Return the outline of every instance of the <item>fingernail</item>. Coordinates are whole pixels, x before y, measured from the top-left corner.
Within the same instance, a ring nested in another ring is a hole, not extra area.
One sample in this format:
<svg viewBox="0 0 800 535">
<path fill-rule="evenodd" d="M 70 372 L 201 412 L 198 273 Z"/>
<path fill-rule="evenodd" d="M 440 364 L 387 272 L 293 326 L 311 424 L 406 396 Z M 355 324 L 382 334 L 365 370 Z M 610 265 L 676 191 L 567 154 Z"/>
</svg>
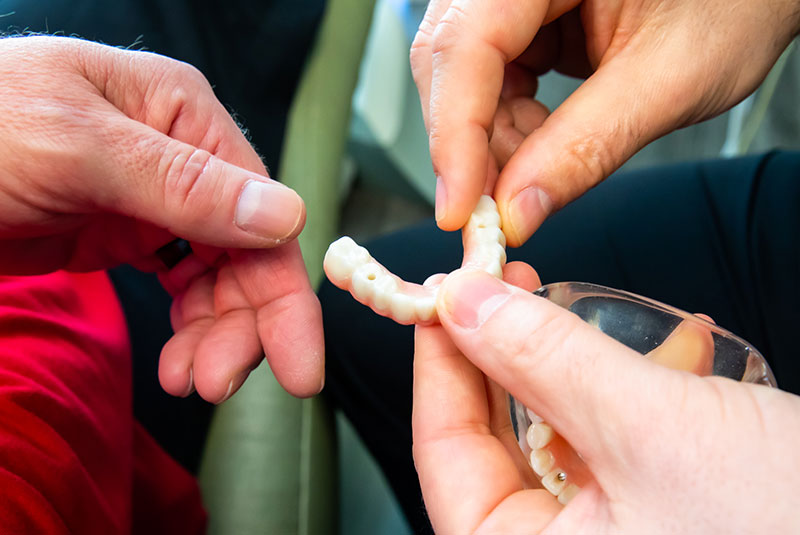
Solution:
<svg viewBox="0 0 800 535">
<path fill-rule="evenodd" d="M 183 393 L 183 397 L 187 397 L 193 393 L 195 391 L 195 387 L 193 381 L 193 370 L 194 369 L 190 368 L 189 373 L 189 379 L 187 387 L 184 394 Z"/>
<path fill-rule="evenodd" d="M 458 273 L 449 277 L 445 281 L 439 292 L 439 296 L 446 315 L 453 323 L 467 329 L 474 329 L 479 327 L 501 306 L 510 298 L 511 293 L 507 286 L 497 279 L 483 272 L 476 271 Z"/>
<path fill-rule="evenodd" d="M 225 394 L 216 404 L 220 404 L 225 401 L 229 399 L 242 385 L 248 377 L 252 370 L 249 369 L 242 372 L 232 379 L 229 383 L 227 390 Z"/>
<path fill-rule="evenodd" d="M 531 186 L 519 192 L 510 202 L 508 206 L 508 214 L 511 234 L 516 238 L 516 244 L 520 245 L 525 242 L 544 221 L 551 212 L 553 204 L 548 194 L 539 188 Z"/>
<path fill-rule="evenodd" d="M 259 236 L 279 241 L 288 237 L 295 232 L 304 214 L 304 204 L 301 198 L 291 189 L 281 184 L 252 180 L 247 182 L 241 192 L 237 205 L 235 215 L 235 224 L 243 230 Z"/>
<path fill-rule="evenodd" d="M 437 177 L 436 181 L 435 200 L 435 220 L 438 222 L 445 218 L 447 214 L 447 192 L 443 181 L 441 177 Z"/>
</svg>

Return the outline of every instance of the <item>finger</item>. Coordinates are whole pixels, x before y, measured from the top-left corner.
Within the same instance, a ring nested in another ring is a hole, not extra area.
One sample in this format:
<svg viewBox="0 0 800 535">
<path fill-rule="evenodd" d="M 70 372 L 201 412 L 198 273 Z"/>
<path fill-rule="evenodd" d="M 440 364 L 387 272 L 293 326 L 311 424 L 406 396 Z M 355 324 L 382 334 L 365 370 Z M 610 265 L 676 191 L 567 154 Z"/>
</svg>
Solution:
<svg viewBox="0 0 800 535">
<path fill-rule="evenodd" d="M 646 356 L 650 361 L 673 369 L 687 371 L 702 376 L 711 375 L 713 371 L 714 349 L 714 341 L 710 329 L 701 323 L 690 320 L 685 320 L 679 324 L 673 332 L 666 338 L 662 344 L 649 352 Z"/>
<path fill-rule="evenodd" d="M 431 45 L 432 61 L 429 118 L 430 150 L 437 178 L 436 218 L 440 227 L 446 230 L 455 230 L 463 226 L 481 195 L 486 179 L 489 133 L 501 91 L 506 63 L 521 53 L 532 40 L 546 13 L 547 3 L 505 2 L 500 6 L 487 2 L 454 1 L 446 10 L 433 33 Z"/>
<path fill-rule="evenodd" d="M 307 397 L 318 393 L 324 385 L 324 347 L 321 308 L 306 273 L 298 245 L 295 241 L 273 249 L 262 251 L 235 250 L 230 252 L 232 263 L 237 280 L 244 294 L 257 313 L 257 328 L 264 352 L 277 381 L 290 393 L 299 397 Z"/>
<path fill-rule="evenodd" d="M 450 5 L 451 0 L 431 0 L 428 4 L 426 11 L 411 46 L 409 57 L 413 77 L 418 90 L 425 125 L 428 129 L 430 101 L 430 91 L 432 71 L 432 51 L 434 32 L 442 16 Z"/>
<path fill-rule="evenodd" d="M 218 270 L 214 292 L 214 311 L 216 319 L 197 347 L 193 361 L 194 383 L 199 395 L 210 402 L 220 403 L 226 400 L 238 390 L 248 376 L 263 360 L 263 350 L 257 333 L 256 314 L 240 287 L 229 263 Z"/>
<path fill-rule="evenodd" d="M 527 263 L 519 261 L 513 261 L 504 265 L 503 270 L 503 280 L 507 283 L 517 287 L 523 290 L 531 292 L 541 287 L 541 281 L 535 269 Z"/>
<path fill-rule="evenodd" d="M 99 151 L 98 155 L 113 164 L 110 168 L 115 170 L 112 176 L 94 176 L 97 181 L 105 181 L 96 201 L 104 209 L 147 221 L 186 239 L 220 247 L 272 247 L 293 239 L 301 231 L 305 221 L 305 204 L 294 191 L 269 178 L 233 165 L 206 151 L 178 141 L 130 119 L 113 118 L 106 122 L 106 135 L 126 139 L 125 150 Z"/>
<path fill-rule="evenodd" d="M 681 115 L 689 105 L 675 105 L 688 101 L 677 94 L 683 82 L 644 76 L 630 76 L 635 72 L 646 72 L 647 58 L 618 57 L 603 65 L 545 120 L 543 124 L 528 136 L 502 170 L 495 193 L 509 245 L 518 246 L 525 242 L 551 212 L 576 198 L 608 176 L 640 148 L 682 122 Z"/>
<path fill-rule="evenodd" d="M 490 142 L 490 149 L 501 169 L 513 155 L 525 139 L 529 135 L 544 122 L 549 114 L 549 110 L 540 102 L 527 98 L 518 97 L 509 100 L 501 99 L 494 121 L 494 128 Z"/>
<path fill-rule="evenodd" d="M 216 273 L 208 273 L 194 281 L 184 294 L 179 295 L 171 310 L 171 320 L 175 333 L 162 350 L 159 362 L 159 381 L 166 392 L 178 396 L 186 396 L 194 390 L 194 381 L 192 369 L 195 352 L 202 339 L 214 323 L 213 293 L 216 277 Z"/>
<path fill-rule="evenodd" d="M 206 400 L 213 403 L 221 403 L 234 394 L 263 359 L 261 344 L 257 335 L 255 313 L 249 307 L 230 311 L 217 318 L 205 334 L 196 348 L 192 367 L 197 393 Z"/>
<path fill-rule="evenodd" d="M 430 35 L 431 65 L 428 123 L 431 155 L 437 179 L 436 220 L 443 230 L 454 230 L 463 226 L 479 199 L 486 179 L 483 173 L 489 159 L 488 142 L 492 121 L 503 85 L 505 65 L 525 50 L 531 42 L 545 19 L 565 12 L 576 4 L 576 0 L 556 0 L 548 2 L 483 2 L 471 0 L 455 0 L 447 8 Z"/>
<path fill-rule="evenodd" d="M 617 435 L 608 433 L 603 427 L 609 415 L 614 415 L 618 427 L 637 425 L 651 417 L 656 408 L 646 400 L 658 399 L 659 393 L 674 391 L 676 377 L 666 373 L 651 373 L 656 367 L 636 353 L 602 333 L 573 314 L 543 299 L 475 271 L 457 271 L 445 280 L 438 295 L 437 308 L 441 322 L 456 344 L 472 362 L 505 388 L 521 402 L 543 418 L 573 446 L 589 464 L 616 448 L 629 448 L 630 444 L 616 444 Z M 605 467 L 619 469 L 618 465 L 606 463 Z M 642 377 L 649 378 L 643 385 Z"/>
<path fill-rule="evenodd" d="M 167 271 L 163 271 L 158 274 L 159 281 L 164 288 L 170 295 L 175 296 L 185 291 L 196 278 L 205 274 L 209 271 L 210 266 L 196 255 L 190 254 L 171 269 Z"/>
<path fill-rule="evenodd" d="M 412 420 L 414 443 L 414 456 L 423 495 L 432 524 L 437 533 L 472 533 L 502 500 L 523 488 L 517 468 L 504 447 L 491 432 L 483 375 L 463 357 L 440 326 L 416 327 L 415 346 L 413 412 Z"/>
</svg>

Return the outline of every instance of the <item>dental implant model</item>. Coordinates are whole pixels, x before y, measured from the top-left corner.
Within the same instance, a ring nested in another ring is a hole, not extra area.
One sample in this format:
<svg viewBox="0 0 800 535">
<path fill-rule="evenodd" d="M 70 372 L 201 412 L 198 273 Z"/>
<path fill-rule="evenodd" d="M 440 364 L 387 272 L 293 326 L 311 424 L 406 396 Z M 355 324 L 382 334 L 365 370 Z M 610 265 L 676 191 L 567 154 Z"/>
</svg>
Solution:
<svg viewBox="0 0 800 535">
<path fill-rule="evenodd" d="M 390 272 L 373 258 L 366 249 L 348 237 L 343 237 L 330 245 L 324 259 L 324 269 L 330 281 L 338 287 L 350 292 L 356 300 L 369 307 L 378 314 L 388 317 L 401 324 L 430 324 L 438 322 L 435 305 L 437 292 L 444 275 L 432 275 L 421 285 L 405 281 Z M 502 279 L 506 256 L 505 250 L 506 240 L 500 226 L 500 217 L 495 203 L 491 197 L 483 195 L 462 231 L 462 239 L 464 251 L 462 268 L 474 268 L 483 270 L 498 278 Z M 565 504 L 580 490 L 563 470 L 554 468 L 555 460 L 548 448 L 554 435 L 552 429 L 539 419 L 536 424 L 531 424 L 528 435 L 536 434 L 535 446 L 538 456 L 530 455 L 532 467 L 542 480 L 543 486 Z M 542 463 L 536 460 L 543 456 L 548 456 L 547 470 L 542 470 Z M 548 437 L 538 436 L 545 430 L 549 430 Z"/>
<path fill-rule="evenodd" d="M 429 324 L 438 322 L 435 309 L 436 295 L 442 276 L 432 276 L 421 285 L 404 281 L 390 272 L 373 258 L 366 249 L 358 245 L 350 237 L 343 237 L 330 245 L 324 259 L 324 269 L 330 281 L 338 287 L 350 292 L 354 298 L 380 315 L 386 316 L 402 324 Z M 483 195 L 462 231 L 464 253 L 462 267 L 481 269 L 502 280 L 503 267 L 506 261 L 505 237 L 500 227 L 500 217 L 495 203 L 491 197 Z"/>
</svg>

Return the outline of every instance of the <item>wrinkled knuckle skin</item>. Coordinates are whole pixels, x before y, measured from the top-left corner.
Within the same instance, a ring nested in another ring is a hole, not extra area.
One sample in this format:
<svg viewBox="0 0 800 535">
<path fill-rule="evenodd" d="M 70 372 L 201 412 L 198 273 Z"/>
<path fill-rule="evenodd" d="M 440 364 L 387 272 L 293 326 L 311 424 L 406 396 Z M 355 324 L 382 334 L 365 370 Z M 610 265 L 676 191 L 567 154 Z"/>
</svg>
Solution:
<svg viewBox="0 0 800 535">
<path fill-rule="evenodd" d="M 166 150 L 164 169 L 164 205 L 169 213 L 181 212 L 190 207 L 195 211 L 200 207 L 216 204 L 204 201 L 216 193 L 208 190 L 209 171 L 215 159 L 209 152 L 199 149 L 180 148 L 176 151 Z M 205 213 L 197 213 L 195 219 L 199 220 L 211 214 Z"/>
<path fill-rule="evenodd" d="M 434 30 L 432 34 L 432 52 L 434 56 L 447 53 L 457 46 L 468 30 L 465 24 L 465 14 L 461 9 L 451 5 Z"/>
<path fill-rule="evenodd" d="M 577 197 L 600 182 L 613 172 L 615 168 L 610 160 L 605 142 L 594 135 L 575 141 L 567 147 L 567 156 L 573 164 L 570 174 L 573 183 L 579 190 L 572 193 L 571 197 Z"/>
</svg>

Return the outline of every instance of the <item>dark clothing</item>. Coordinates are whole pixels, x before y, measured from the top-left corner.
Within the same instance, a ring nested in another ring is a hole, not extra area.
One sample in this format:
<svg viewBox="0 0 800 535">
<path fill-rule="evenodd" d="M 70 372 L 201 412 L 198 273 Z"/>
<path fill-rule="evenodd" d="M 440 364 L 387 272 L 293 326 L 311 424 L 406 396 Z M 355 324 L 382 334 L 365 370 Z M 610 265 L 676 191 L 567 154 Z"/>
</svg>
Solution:
<svg viewBox="0 0 800 535">
<path fill-rule="evenodd" d="M 800 204 L 800 153 L 772 153 L 762 156 L 712 162 L 680 164 L 662 168 L 618 174 L 551 217 L 521 249 L 509 250 L 509 260 L 524 260 L 537 269 L 543 283 L 562 281 L 592 282 L 644 295 L 689 311 L 709 314 L 717 323 L 746 339 L 766 356 L 782 389 L 800 394 L 800 362 L 793 333 L 800 323 Z M 429 533 L 411 453 L 411 409 L 413 329 L 378 316 L 327 282 L 321 289 L 327 348 L 327 395 L 345 412 L 385 471 L 416 533 Z M 432 222 L 366 244 L 373 256 L 404 279 L 422 283 L 431 274 L 457 269 L 462 255 L 460 233 L 441 233 Z"/>
</svg>

